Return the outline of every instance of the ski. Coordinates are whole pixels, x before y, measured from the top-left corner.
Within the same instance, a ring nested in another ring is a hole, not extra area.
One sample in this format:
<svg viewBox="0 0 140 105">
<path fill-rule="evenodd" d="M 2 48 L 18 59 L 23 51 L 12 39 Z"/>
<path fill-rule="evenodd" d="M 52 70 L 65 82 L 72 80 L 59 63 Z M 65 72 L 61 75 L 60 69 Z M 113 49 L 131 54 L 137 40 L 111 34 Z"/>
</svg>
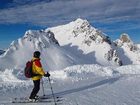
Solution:
<svg viewBox="0 0 140 105">
<path fill-rule="evenodd" d="M 11 102 L 14 103 L 48 103 L 55 102 L 52 100 L 41 100 L 35 101 L 23 100 L 17 100 L 19 101 L 15 100 Z M 62 100 L 56 100 L 56 102 L 60 102 Z"/>
<path fill-rule="evenodd" d="M 54 102 L 53 98 L 51 97 L 45 97 L 43 96 L 41 97 L 36 101 L 31 102 L 33 101 L 29 101 L 29 99 L 27 98 L 23 98 L 25 97 L 21 98 L 14 98 L 12 101 L 12 103 L 49 103 Z M 57 97 L 55 98 L 56 102 L 61 102 L 63 99 L 59 97 Z"/>
<path fill-rule="evenodd" d="M 39 99 L 53 99 L 53 97 L 52 96 L 48 96 L 44 95 L 45 96 L 40 96 Z M 55 99 L 63 99 L 63 98 L 59 96 L 55 96 Z"/>
</svg>

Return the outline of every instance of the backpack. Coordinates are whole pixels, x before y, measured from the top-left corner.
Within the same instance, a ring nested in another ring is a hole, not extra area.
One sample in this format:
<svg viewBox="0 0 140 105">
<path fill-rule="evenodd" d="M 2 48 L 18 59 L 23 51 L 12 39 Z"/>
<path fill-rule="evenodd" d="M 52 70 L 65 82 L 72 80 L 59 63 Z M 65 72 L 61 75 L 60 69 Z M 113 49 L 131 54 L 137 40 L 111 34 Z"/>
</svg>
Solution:
<svg viewBox="0 0 140 105">
<path fill-rule="evenodd" d="M 33 61 L 28 61 L 26 64 L 26 66 L 24 70 L 24 73 L 25 77 L 30 78 L 32 78 L 34 75 L 32 71 L 32 69 Z"/>
</svg>

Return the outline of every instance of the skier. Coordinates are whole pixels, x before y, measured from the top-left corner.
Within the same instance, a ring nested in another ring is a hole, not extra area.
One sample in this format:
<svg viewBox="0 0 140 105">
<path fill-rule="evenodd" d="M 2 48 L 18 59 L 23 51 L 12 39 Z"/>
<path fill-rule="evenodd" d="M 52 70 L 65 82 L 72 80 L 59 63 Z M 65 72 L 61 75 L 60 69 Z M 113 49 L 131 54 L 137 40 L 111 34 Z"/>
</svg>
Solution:
<svg viewBox="0 0 140 105">
<path fill-rule="evenodd" d="M 44 71 L 42 67 L 42 65 L 40 61 L 40 57 L 41 53 L 39 51 L 35 51 L 33 55 L 32 62 L 33 60 L 32 71 L 34 74 L 38 74 L 34 76 L 32 78 L 34 84 L 34 88 L 33 88 L 29 98 L 29 101 L 33 101 L 31 102 L 37 101 L 38 98 L 37 93 L 39 92 L 40 88 L 40 80 L 42 77 L 43 76 L 48 77 L 51 75 L 47 72 L 46 74 Z"/>
</svg>

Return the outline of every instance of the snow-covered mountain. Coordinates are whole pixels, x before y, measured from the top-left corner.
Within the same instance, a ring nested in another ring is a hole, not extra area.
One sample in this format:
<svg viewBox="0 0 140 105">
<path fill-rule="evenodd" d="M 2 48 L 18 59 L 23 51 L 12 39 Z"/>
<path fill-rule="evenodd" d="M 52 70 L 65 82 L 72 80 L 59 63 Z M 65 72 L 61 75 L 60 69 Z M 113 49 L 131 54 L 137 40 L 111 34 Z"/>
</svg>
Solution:
<svg viewBox="0 0 140 105">
<path fill-rule="evenodd" d="M 26 62 L 32 58 L 32 55 L 35 50 L 38 50 L 42 52 L 42 61 L 44 64 L 46 68 L 44 69 L 60 69 L 71 65 L 82 64 L 92 64 L 94 63 L 102 65 L 120 65 L 121 60 L 119 58 L 115 50 L 112 49 L 111 41 L 110 41 L 109 37 L 100 31 L 96 29 L 89 24 L 87 20 L 77 19 L 77 20 L 65 25 L 54 27 L 44 30 L 31 30 L 27 31 L 23 37 L 18 39 L 18 40 L 12 42 L 10 46 L 2 57 L 0 57 L 0 63 L 4 62 L 1 68 L 24 68 Z M 109 51 L 113 51 L 113 55 L 110 55 Z M 46 66 L 47 63 L 47 68 Z"/>
<path fill-rule="evenodd" d="M 124 33 L 120 36 L 120 39 L 118 39 L 115 41 L 114 42 L 117 47 L 117 50 L 120 57 L 123 63 L 123 64 L 127 65 L 125 64 L 140 64 L 140 49 L 137 44 L 134 44 L 132 40 L 130 38 L 128 34 Z"/>
<path fill-rule="evenodd" d="M 3 56 L 0 57 L 0 64 L 4 64 L 0 66 L 2 69 L 9 68 L 22 68 L 22 70 L 25 66 L 25 63 L 29 60 L 31 60 L 32 56 L 34 51 L 38 50 L 42 52 L 41 56 L 43 65 L 44 65 L 44 68 L 48 70 L 55 69 L 60 69 L 71 65 L 74 63 L 76 63 L 75 59 L 76 57 L 71 56 L 68 52 L 64 50 L 60 47 L 58 42 L 54 37 L 52 33 L 50 31 L 46 32 L 45 32 L 41 30 L 36 30 L 38 31 L 32 30 L 28 30 L 30 31 L 25 32 L 25 35 L 17 40 L 12 42 L 10 46 L 6 51 Z M 47 67 L 46 65 L 47 63 Z"/>
<path fill-rule="evenodd" d="M 47 29 L 46 30 L 46 31 L 50 30 L 54 33 L 55 37 L 58 41 L 60 45 L 61 46 L 68 51 L 72 52 L 74 54 L 80 58 L 82 59 L 83 57 L 84 61 L 84 64 L 91 64 L 93 63 L 101 65 L 106 65 L 104 66 L 111 65 L 121 65 L 136 64 L 140 64 L 140 48 L 135 44 L 133 42 L 130 38 L 129 35 L 125 34 L 125 33 L 120 36 L 120 38 L 113 42 L 106 34 L 97 29 L 90 25 L 90 23 L 86 20 L 80 19 L 78 19 L 65 25 L 54 27 Z"/>
<path fill-rule="evenodd" d="M 50 69 L 59 69 L 64 68 L 71 65 L 84 64 L 97 64 L 105 66 L 114 65 L 119 65 L 136 64 L 140 64 L 140 56 L 139 51 L 140 53 L 139 47 L 132 42 L 132 41 L 127 34 L 122 34 L 120 38 L 113 42 L 108 36 L 99 30 L 90 25 L 90 23 L 86 20 L 80 19 L 80 18 L 67 24 L 54 27 L 48 28 L 44 30 L 31 30 L 27 31 L 23 37 L 15 41 L 13 41 L 8 49 L 2 57 L 0 57 L 0 63 L 3 62 L 7 62 L 3 64 L 1 68 L 23 68 L 25 65 L 26 61 L 31 59 L 32 57 L 32 53 L 36 50 L 38 50 L 42 52 L 42 61 L 47 70 Z"/>
<path fill-rule="evenodd" d="M 83 20 L 79 18 L 79 19 L 76 20 L 65 25 L 54 27 L 47 29 L 46 30 L 46 31 L 50 30 L 54 33 L 55 37 L 58 41 L 60 45 L 61 46 L 68 51 L 71 52 L 77 56 L 82 59 L 84 64 L 90 64 L 94 63 L 102 65 L 122 65 L 121 60 L 118 55 L 116 50 L 114 49 L 111 41 L 110 38 L 103 33 L 99 30 L 90 25 L 88 21 L 87 20 Z"/>
</svg>

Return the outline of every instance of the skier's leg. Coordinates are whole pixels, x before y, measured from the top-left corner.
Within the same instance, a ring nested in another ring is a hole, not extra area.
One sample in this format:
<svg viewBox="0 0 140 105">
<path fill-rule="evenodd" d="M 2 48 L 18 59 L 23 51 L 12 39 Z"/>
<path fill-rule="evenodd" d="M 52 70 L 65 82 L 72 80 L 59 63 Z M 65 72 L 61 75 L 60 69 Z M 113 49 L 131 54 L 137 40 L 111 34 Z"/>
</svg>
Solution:
<svg viewBox="0 0 140 105">
<path fill-rule="evenodd" d="M 38 92 L 39 92 L 40 88 L 40 80 L 35 80 L 34 82 L 33 80 L 34 86 L 34 87 L 29 98 L 32 99 L 34 99 Z"/>
</svg>

